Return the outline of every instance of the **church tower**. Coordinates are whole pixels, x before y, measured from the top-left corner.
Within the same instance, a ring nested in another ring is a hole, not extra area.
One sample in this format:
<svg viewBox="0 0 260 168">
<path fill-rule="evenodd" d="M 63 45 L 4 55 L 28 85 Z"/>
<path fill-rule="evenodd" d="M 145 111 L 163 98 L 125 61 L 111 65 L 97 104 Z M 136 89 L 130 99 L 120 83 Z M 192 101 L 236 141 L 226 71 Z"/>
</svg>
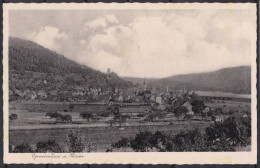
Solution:
<svg viewBox="0 0 260 168">
<path fill-rule="evenodd" d="M 147 87 L 146 81 L 146 77 L 144 78 L 143 87 L 144 91 L 146 91 Z"/>
<path fill-rule="evenodd" d="M 111 72 L 109 67 L 107 70 L 107 79 L 111 79 Z"/>
</svg>

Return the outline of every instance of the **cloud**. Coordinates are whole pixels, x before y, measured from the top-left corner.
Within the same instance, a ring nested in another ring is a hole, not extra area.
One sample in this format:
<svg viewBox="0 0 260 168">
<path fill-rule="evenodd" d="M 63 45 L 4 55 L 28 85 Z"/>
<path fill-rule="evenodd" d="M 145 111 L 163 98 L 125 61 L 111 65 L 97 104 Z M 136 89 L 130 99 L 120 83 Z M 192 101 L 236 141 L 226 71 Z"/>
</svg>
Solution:
<svg viewBox="0 0 260 168">
<path fill-rule="evenodd" d="M 250 64 L 250 38 L 247 33 L 250 27 L 250 22 L 243 20 L 235 20 L 239 15 L 234 14 L 234 16 L 228 18 L 223 21 L 215 16 L 217 11 L 200 12 L 194 16 L 169 15 L 163 16 L 141 16 L 137 17 L 127 25 L 124 26 L 119 24 L 107 25 L 106 29 L 101 33 L 96 33 L 89 38 L 89 44 L 86 51 L 88 60 L 88 65 L 99 70 L 104 71 L 108 68 L 110 68 L 122 76 L 155 77 L 166 77 L 172 75 L 183 73 L 190 73 L 214 70 L 225 67 L 236 66 Z M 244 48 L 243 52 L 240 48 Z"/>
<path fill-rule="evenodd" d="M 92 29 L 95 29 L 99 27 L 106 27 L 107 25 L 107 24 L 106 20 L 102 18 L 97 18 L 99 19 L 96 19 L 92 21 L 85 23 L 85 27 Z"/>
<path fill-rule="evenodd" d="M 79 43 L 81 45 L 85 45 L 86 44 L 86 40 L 80 40 Z"/>
<path fill-rule="evenodd" d="M 107 21 L 111 23 L 118 24 L 119 22 L 117 18 L 116 19 L 115 15 L 106 15 L 105 17 Z"/>
<path fill-rule="evenodd" d="M 96 19 L 89 21 L 84 24 L 85 29 L 87 30 L 91 29 L 94 30 L 98 28 L 103 28 L 107 27 L 110 24 L 118 24 L 119 22 L 115 15 L 106 15 L 103 17 L 99 17 Z"/>
<path fill-rule="evenodd" d="M 43 27 L 42 27 L 37 31 L 32 32 L 29 36 L 29 39 L 45 47 L 56 51 L 60 51 L 62 44 L 60 44 L 60 43 L 69 39 L 69 35 L 55 27 L 47 26 Z"/>
<path fill-rule="evenodd" d="M 45 47 L 58 52 L 75 61 L 105 72 L 107 68 L 111 68 L 115 72 L 122 76 L 153 77 L 165 77 L 178 74 L 212 71 L 218 69 L 226 67 L 244 65 L 250 65 L 251 55 L 251 41 L 251 35 L 247 32 L 254 32 L 256 28 L 252 26 L 255 21 L 250 15 L 250 10 L 179 10 L 166 11 L 164 10 L 126 11 L 119 10 L 111 11 L 104 11 L 100 12 L 96 11 L 82 11 L 79 13 L 72 10 L 70 14 L 77 14 L 78 17 L 72 17 L 64 11 L 57 11 L 56 16 L 49 13 L 47 18 L 43 12 L 33 19 L 36 20 L 41 16 L 40 22 L 32 22 L 34 15 L 29 15 L 30 19 L 20 22 L 16 20 L 16 22 L 22 29 L 16 29 L 17 33 L 11 33 L 14 35 L 31 40 Z M 66 19 L 70 26 L 62 21 Z M 52 15 L 54 20 L 48 20 Z"/>
</svg>

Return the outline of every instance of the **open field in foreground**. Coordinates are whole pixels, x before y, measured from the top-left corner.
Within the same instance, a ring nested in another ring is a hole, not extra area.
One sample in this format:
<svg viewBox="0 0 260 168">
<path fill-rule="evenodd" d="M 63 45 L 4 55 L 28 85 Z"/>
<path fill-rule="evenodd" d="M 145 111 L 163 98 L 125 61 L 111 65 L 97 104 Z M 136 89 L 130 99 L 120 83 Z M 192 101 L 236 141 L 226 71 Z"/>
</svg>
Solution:
<svg viewBox="0 0 260 168">
<path fill-rule="evenodd" d="M 96 145 L 98 152 L 104 152 L 110 147 L 111 143 L 118 141 L 122 137 L 133 137 L 140 131 L 146 131 L 148 130 L 154 132 L 159 131 L 163 131 L 173 135 L 184 129 L 191 129 L 197 127 L 203 129 L 210 125 L 210 123 L 189 123 L 185 124 L 166 125 L 150 126 L 141 126 L 143 127 L 135 126 L 127 127 L 123 130 L 121 130 L 117 127 L 101 127 L 85 128 L 77 129 L 79 128 L 61 129 L 63 128 L 55 129 L 51 129 L 17 130 L 9 130 L 10 142 L 11 145 L 18 145 L 22 143 L 29 143 L 30 145 L 34 145 L 40 141 L 55 140 L 61 144 L 66 145 L 66 137 L 70 130 L 79 130 L 81 136 L 83 136 L 86 141 L 91 141 L 91 145 L 92 144 Z"/>
</svg>

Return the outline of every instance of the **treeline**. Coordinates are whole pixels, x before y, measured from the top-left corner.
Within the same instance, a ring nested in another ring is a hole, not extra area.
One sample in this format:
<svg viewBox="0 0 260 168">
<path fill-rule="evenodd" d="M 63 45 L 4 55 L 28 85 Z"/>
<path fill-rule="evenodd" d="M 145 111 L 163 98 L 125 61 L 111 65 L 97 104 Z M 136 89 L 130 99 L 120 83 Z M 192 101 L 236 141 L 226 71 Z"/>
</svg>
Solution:
<svg viewBox="0 0 260 168">
<path fill-rule="evenodd" d="M 110 148 L 107 149 L 107 152 L 113 152 L 117 151 L 121 149 L 125 150 L 129 148 L 137 152 L 160 151 L 159 152 L 188 152 L 194 151 L 198 152 L 207 151 L 235 151 L 239 147 L 243 147 L 247 146 L 251 144 L 251 118 L 240 118 L 230 117 L 222 122 L 216 123 L 207 128 L 203 131 L 197 128 L 190 130 L 183 130 L 175 135 L 170 135 L 163 132 L 158 131 L 154 133 L 147 131 L 138 133 L 135 137 L 128 138 L 122 137 L 118 142 L 112 143 Z"/>
</svg>

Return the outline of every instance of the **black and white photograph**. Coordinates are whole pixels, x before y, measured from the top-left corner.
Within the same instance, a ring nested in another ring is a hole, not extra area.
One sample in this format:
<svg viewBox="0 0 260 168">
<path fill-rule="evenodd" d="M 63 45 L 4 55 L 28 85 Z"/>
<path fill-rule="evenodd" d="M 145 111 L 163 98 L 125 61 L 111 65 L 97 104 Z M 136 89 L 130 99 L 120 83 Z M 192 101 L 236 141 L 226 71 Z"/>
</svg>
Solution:
<svg viewBox="0 0 260 168">
<path fill-rule="evenodd" d="M 4 86 L 4 161 L 8 163 L 97 163 L 129 163 L 147 163 L 194 163 L 251 164 L 256 162 L 256 10 L 255 4 L 114 4 L 75 4 L 34 4 L 30 5 L 16 4 L 4 4 L 4 41 Z M 11 156 L 17 156 L 14 160 Z"/>
</svg>

